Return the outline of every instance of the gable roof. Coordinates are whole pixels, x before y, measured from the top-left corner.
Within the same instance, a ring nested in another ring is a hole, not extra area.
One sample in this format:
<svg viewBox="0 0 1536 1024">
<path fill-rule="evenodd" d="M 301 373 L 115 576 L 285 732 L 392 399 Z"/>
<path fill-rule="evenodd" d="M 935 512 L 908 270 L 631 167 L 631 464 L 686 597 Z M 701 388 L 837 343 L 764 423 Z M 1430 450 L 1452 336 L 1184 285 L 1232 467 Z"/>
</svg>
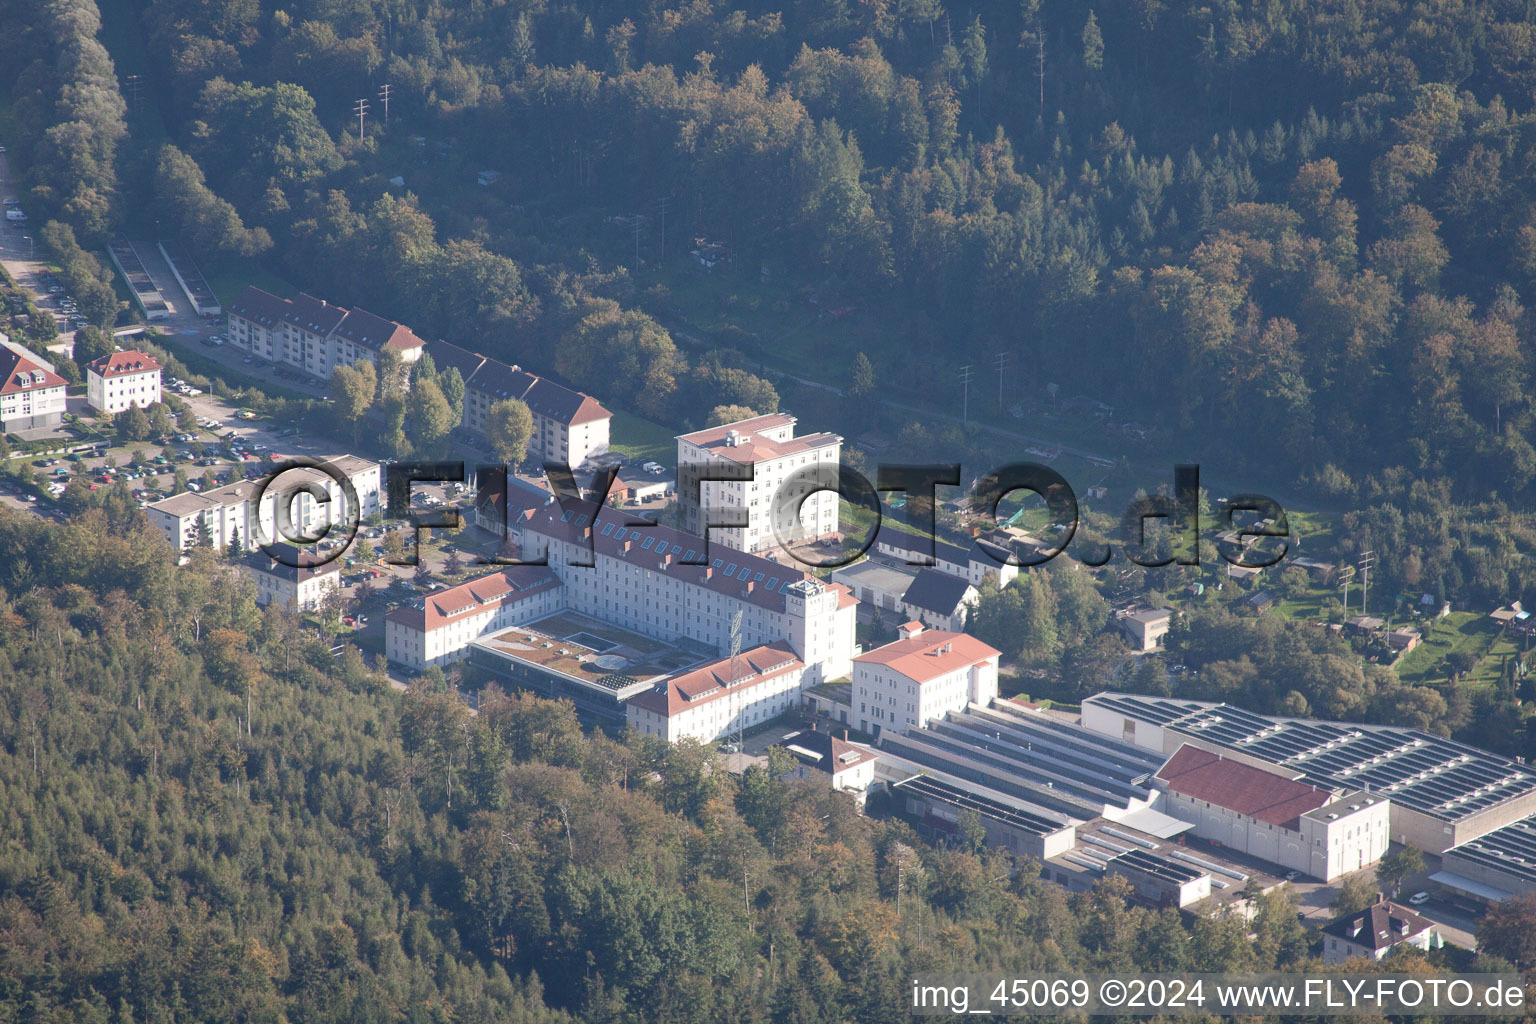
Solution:
<svg viewBox="0 0 1536 1024">
<path fill-rule="evenodd" d="M 361 309 L 353 309 L 347 313 L 334 328 L 335 335 L 362 347 L 377 351 L 387 349 L 403 351 L 422 347 L 426 343 L 405 326 Z"/>
<path fill-rule="evenodd" d="M 1324 934 L 1364 946 L 1378 952 L 1393 946 L 1432 927 L 1432 922 L 1408 908 L 1386 901 L 1381 901 L 1362 911 L 1336 918 L 1322 928 Z"/>
<path fill-rule="evenodd" d="M 806 668 L 786 642 L 780 641 L 741 652 L 737 658 L 735 681 L 732 686 L 730 657 L 722 658 L 664 680 L 654 688 L 631 698 L 630 702 L 642 709 L 667 717 L 671 717 L 720 699 L 748 692 L 755 687 L 781 679 L 785 674 L 800 674 Z"/>
<path fill-rule="evenodd" d="M 254 570 L 294 583 L 300 583 L 315 577 L 339 573 L 340 561 L 309 552 L 290 544 L 279 544 L 272 546 L 284 554 L 282 561 L 268 553 L 273 548 L 265 548 L 247 553 L 245 563 Z"/>
<path fill-rule="evenodd" d="M 108 378 L 130 374 L 158 371 L 162 369 L 161 364 L 148 354 L 134 350 L 126 350 L 101 358 L 88 364 L 88 370 L 103 378 Z"/>
<path fill-rule="evenodd" d="M 67 382 L 40 360 L 31 356 L 18 346 L 7 343 L 0 348 L 0 394 L 13 394 L 66 386 Z"/>
<path fill-rule="evenodd" d="M 971 635 L 959 632 L 924 630 L 916 635 L 895 641 L 855 657 L 855 663 L 885 665 L 921 685 L 936 678 L 1000 656 L 1000 652 Z"/>
<path fill-rule="evenodd" d="M 285 303 L 280 319 L 315 334 L 329 335 L 349 312 L 345 308 L 331 305 L 325 300 L 301 292 L 294 300 L 279 300 Z"/>
<path fill-rule="evenodd" d="M 434 359 L 443 365 L 438 353 L 443 352 L 449 365 L 459 365 L 468 390 L 476 391 L 492 402 L 512 397 L 524 402 L 533 414 L 571 426 L 611 418 L 612 414 L 595 398 L 524 370 L 443 342 L 434 342 L 431 349 Z M 471 373 L 466 373 L 465 367 L 471 363 L 475 366 Z"/>
<path fill-rule="evenodd" d="M 1329 791 L 1183 743 L 1155 776 L 1174 792 L 1240 813 L 1269 824 L 1295 829 L 1300 815 L 1328 803 L 1334 795 Z"/>
<path fill-rule="evenodd" d="M 901 599 L 904 605 L 920 608 L 945 616 L 952 616 L 968 599 L 975 590 L 968 581 L 931 567 L 925 567 L 919 571 Z"/>
<path fill-rule="evenodd" d="M 828 773 L 834 776 L 876 758 L 877 754 L 869 748 L 843 740 L 828 732 L 822 732 L 813 728 L 789 735 L 777 744 L 793 754 L 802 764 Z"/>
<path fill-rule="evenodd" d="M 520 601 L 537 593 L 561 586 L 561 581 L 547 565 L 510 565 L 501 570 L 452 587 L 429 593 L 411 604 L 393 610 L 385 617 L 389 621 L 424 633 L 445 626 L 465 613 L 499 607 L 505 604 Z"/>
<path fill-rule="evenodd" d="M 434 363 L 440 372 L 450 368 L 456 368 L 466 383 L 470 381 L 488 359 L 484 356 L 444 341 L 430 342 L 429 353 L 432 357 Z"/>
<path fill-rule="evenodd" d="M 557 502 L 542 505 L 525 525 L 525 533 L 554 538 L 571 544 L 584 544 L 590 534 L 596 554 L 617 558 L 640 568 L 656 572 L 689 585 L 702 586 L 718 594 L 782 613 L 787 608 L 787 589 L 800 582 L 823 587 L 839 594 L 839 608 L 855 602 L 844 586 L 822 584 L 802 570 L 756 555 L 712 545 L 709 566 L 683 562 L 690 550 L 696 559 L 702 557 L 707 548 L 700 537 L 662 525 L 633 525 L 633 515 L 597 505 L 584 499 L 568 499 L 563 506 Z M 537 553 L 525 548 L 525 558 Z"/>
<path fill-rule="evenodd" d="M 227 307 L 227 312 L 268 327 L 275 325 L 287 315 L 289 307 L 288 301 L 254 286 L 247 286 L 236 300 Z"/>
</svg>

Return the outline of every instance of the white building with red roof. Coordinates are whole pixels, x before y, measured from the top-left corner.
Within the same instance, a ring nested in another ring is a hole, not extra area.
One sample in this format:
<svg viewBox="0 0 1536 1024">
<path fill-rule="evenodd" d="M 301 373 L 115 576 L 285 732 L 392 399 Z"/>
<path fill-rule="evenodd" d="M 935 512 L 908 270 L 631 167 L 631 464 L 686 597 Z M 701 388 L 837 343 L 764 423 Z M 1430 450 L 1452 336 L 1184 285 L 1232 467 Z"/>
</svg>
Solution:
<svg viewBox="0 0 1536 1024">
<path fill-rule="evenodd" d="M 853 702 L 860 730 L 877 738 L 885 731 L 900 734 L 953 711 L 963 710 L 970 703 L 986 705 L 998 695 L 999 651 L 966 633 L 927 629 L 916 620 L 900 627 L 898 640 L 853 658 Z"/>
<path fill-rule="evenodd" d="M 806 667 L 787 643 L 781 641 L 740 652 L 734 664 L 728 656 L 663 680 L 655 688 L 630 698 L 627 704 L 628 723 L 646 735 L 658 736 L 672 743 L 690 736 L 703 744 L 728 737 L 772 719 L 799 704 L 801 686 Z"/>
<path fill-rule="evenodd" d="M 161 366 L 151 355 L 135 350 L 117 352 L 87 364 L 87 396 L 89 406 L 101 413 L 113 415 L 136 406 L 142 408 L 161 401 Z"/>
<path fill-rule="evenodd" d="M 514 565 L 447 589 L 427 593 L 412 603 L 388 612 L 385 623 L 385 647 L 388 660 L 418 671 L 434 665 L 440 667 L 465 658 L 469 644 L 480 637 L 542 618 L 563 608 L 564 597 L 560 580 L 546 566 Z"/>
<path fill-rule="evenodd" d="M 541 505 L 517 530 L 522 559 L 544 559 L 563 582 L 568 608 L 657 639 L 697 641 L 724 655 L 730 651 L 733 620 L 739 611 L 742 649 L 785 641 L 806 666 L 805 684 L 809 686 L 847 677 L 852 668 L 857 600 L 843 584 L 825 582 L 799 569 L 756 555 L 718 547 L 707 553 L 701 538 L 663 525 L 635 520 L 632 515 L 583 500 Z"/>
<path fill-rule="evenodd" d="M 1179 747 L 1152 779 L 1153 786 L 1164 795 L 1160 811 L 1194 825 L 1192 833 L 1261 860 L 1325 881 L 1365 868 L 1385 855 L 1390 841 L 1390 800 L 1358 791 L 1337 791 L 1298 779 L 1297 774 L 1250 762 L 1236 755 L 1214 752 L 1187 742 Z"/>
<path fill-rule="evenodd" d="M 528 406 L 533 421 L 527 449 L 529 459 L 558 461 L 574 467 L 609 449 L 612 414 L 597 399 L 532 373 L 445 342 L 434 342 L 429 351 L 440 372 L 454 366 L 466 382 L 462 428 L 484 438 L 491 406 L 507 398 L 517 399 Z"/>
<path fill-rule="evenodd" d="M 806 484 L 797 485 L 792 492 L 797 502 L 785 510 L 784 522 L 773 523 L 774 497 L 793 474 L 820 466 L 835 481 L 843 438 L 830 432 L 795 436 L 796 418 L 779 412 L 681 435 L 676 437 L 679 492 L 686 529 L 702 537 L 704 518 L 700 507 L 738 510 L 746 514 L 746 526 L 711 528 L 710 540 L 741 551 L 754 552 L 830 538 L 838 534 L 838 495 L 835 490 L 813 490 Z M 752 468 L 752 480 L 739 482 L 705 481 L 697 489 L 684 483 L 691 473 L 721 464 Z M 797 499 L 808 494 L 802 505 Z M 716 515 L 711 520 L 730 518 Z"/>
<path fill-rule="evenodd" d="M 66 407 L 67 382 L 48 363 L 0 335 L 0 430 L 16 431 L 56 427 L 61 423 Z"/>
</svg>

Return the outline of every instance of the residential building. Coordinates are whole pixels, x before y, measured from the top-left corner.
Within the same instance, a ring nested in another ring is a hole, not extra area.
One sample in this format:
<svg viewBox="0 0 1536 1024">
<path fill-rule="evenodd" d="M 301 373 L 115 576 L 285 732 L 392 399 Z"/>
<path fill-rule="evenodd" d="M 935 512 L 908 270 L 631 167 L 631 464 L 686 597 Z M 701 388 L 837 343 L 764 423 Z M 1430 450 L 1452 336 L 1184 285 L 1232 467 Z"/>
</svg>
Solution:
<svg viewBox="0 0 1536 1024">
<path fill-rule="evenodd" d="M 877 531 L 874 546 L 875 552 L 913 566 L 930 566 L 950 575 L 963 579 L 979 589 L 989 577 L 1001 589 L 1017 578 L 1020 568 L 1009 549 L 986 539 L 977 538 L 964 547 L 936 538 L 927 538 L 888 526 L 881 526 Z"/>
<path fill-rule="evenodd" d="M 1323 958 L 1326 965 L 1339 964 L 1351 958 L 1362 957 L 1377 961 L 1383 960 L 1395 950 L 1405 946 L 1423 950 L 1443 944 L 1434 929 L 1433 923 L 1408 908 L 1386 901 L 1380 901 L 1362 911 L 1336 918 L 1323 927 Z"/>
<path fill-rule="evenodd" d="M 358 502 L 358 509 L 350 509 L 343 487 L 329 474 L 314 468 L 289 469 L 271 481 L 263 491 L 262 482 L 241 480 L 203 493 L 188 491 L 150 504 L 145 508 L 151 522 L 160 527 L 173 547 L 179 551 L 195 545 L 199 537 L 199 523 L 206 525 L 208 541 L 221 550 L 234 543 L 247 550 L 292 539 L 278 531 L 278 498 L 287 495 L 293 530 L 304 536 L 317 536 L 324 525 L 345 522 L 350 518 L 366 519 L 380 510 L 380 465 L 348 454 L 327 458 L 327 464 L 350 481 Z M 324 502 L 298 487 L 317 484 L 328 498 Z M 258 492 L 261 496 L 261 509 L 255 508 Z"/>
<path fill-rule="evenodd" d="M 843 438 L 830 432 L 795 436 L 796 417 L 777 412 L 676 437 L 680 495 L 685 528 L 699 538 L 705 535 L 701 507 L 737 510 L 746 515 L 746 526 L 710 528 L 708 542 L 750 553 L 831 538 L 838 534 L 838 493 L 833 489 L 813 490 L 809 483 L 798 484 L 784 496 L 790 506 L 776 510 L 775 499 L 782 485 L 795 474 L 819 466 L 836 481 Z M 705 481 L 695 488 L 688 480 L 717 465 L 751 468 L 752 479 L 741 481 Z M 782 510 L 785 520 L 775 524 L 771 515 Z M 710 521 L 731 518 L 717 514 Z"/>
<path fill-rule="evenodd" d="M 1294 774 L 1261 767 L 1236 756 L 1225 756 L 1185 743 L 1154 776 L 1153 785 L 1165 795 L 1162 812 L 1192 823 L 1194 834 L 1253 857 L 1327 882 L 1378 862 L 1389 846 L 1390 801 L 1355 790 L 1335 791 L 1295 779 Z"/>
<path fill-rule="evenodd" d="M 966 633 L 928 630 L 916 620 L 899 627 L 899 640 L 854 657 L 852 681 L 860 731 L 878 738 L 885 732 L 900 734 L 952 711 L 962 710 L 970 703 L 985 705 L 998 695 L 998 668 L 1000 652 Z"/>
<path fill-rule="evenodd" d="M 242 566 L 253 578 L 257 586 L 256 601 L 259 606 L 274 604 L 283 609 L 298 611 L 311 611 L 321 607 L 327 595 L 340 591 L 339 561 L 324 561 L 291 545 L 278 545 L 283 556 L 280 560 L 264 550 L 249 552 Z"/>
<path fill-rule="evenodd" d="M 592 397 L 521 369 L 444 342 L 434 342 L 429 352 L 440 371 L 454 366 L 465 380 L 465 398 L 461 428 L 484 439 L 491 406 L 507 398 L 517 399 L 528 406 L 533 422 L 526 452 L 529 460 L 562 462 L 574 468 L 608 450 L 612 413 Z"/>
<path fill-rule="evenodd" d="M 99 359 L 87 365 L 87 399 L 90 407 L 101 413 L 112 415 L 136 406 L 142 408 L 161 401 L 161 365 L 147 353 L 127 349 Z"/>
<path fill-rule="evenodd" d="M 228 335 L 233 345 L 266 360 L 292 367 L 326 381 L 337 366 L 351 366 L 363 358 L 377 365 L 383 351 L 395 351 L 406 364 L 418 361 L 426 343 L 405 326 L 360 309 L 347 309 L 303 293 L 294 299 L 283 299 L 250 285 L 227 309 Z"/>
<path fill-rule="evenodd" d="M 546 566 L 514 565 L 452 587 L 432 592 L 388 613 L 385 622 L 385 651 L 390 661 L 418 671 L 433 665 L 441 667 L 466 657 L 469 644 L 477 638 L 550 615 L 562 607 L 563 594 L 560 581 Z"/>
<path fill-rule="evenodd" d="M 66 407 L 66 381 L 45 361 L 0 335 L 0 429 L 12 432 L 60 426 Z"/>
<path fill-rule="evenodd" d="M 786 642 L 780 641 L 741 652 L 735 660 L 725 657 L 661 681 L 655 688 L 628 699 L 628 723 L 646 735 L 657 735 L 673 743 L 688 736 L 702 743 L 728 738 L 777 716 L 798 705 L 805 666 Z"/>
<path fill-rule="evenodd" d="M 1140 609 L 1117 616 L 1117 623 L 1130 641 L 1133 650 L 1143 652 L 1160 649 L 1171 626 L 1172 612 L 1168 609 Z"/>
<path fill-rule="evenodd" d="M 978 590 L 967 581 L 934 568 L 925 567 L 918 572 L 901 599 L 906 613 L 929 628 L 946 631 L 960 632 L 965 629 L 971 612 L 979 598 Z"/>
<path fill-rule="evenodd" d="M 831 789 L 851 794 L 862 808 L 869 787 L 874 783 L 878 754 L 873 748 L 847 740 L 846 729 L 841 737 L 812 728 L 783 737 L 776 743 L 796 758 L 798 765 L 791 778 L 816 778 L 830 782 Z"/>
<path fill-rule="evenodd" d="M 698 537 L 664 526 L 634 519 L 630 514 L 579 499 L 539 506 L 517 534 L 524 561 L 544 559 L 564 584 L 567 608 L 659 639 L 695 641 L 723 655 L 730 652 L 737 612 L 742 650 L 784 640 L 806 666 L 805 685 L 810 686 L 847 676 L 851 672 L 857 600 L 844 585 L 826 583 L 800 570 L 749 553 L 727 552 L 699 565 L 704 547 Z"/>
</svg>

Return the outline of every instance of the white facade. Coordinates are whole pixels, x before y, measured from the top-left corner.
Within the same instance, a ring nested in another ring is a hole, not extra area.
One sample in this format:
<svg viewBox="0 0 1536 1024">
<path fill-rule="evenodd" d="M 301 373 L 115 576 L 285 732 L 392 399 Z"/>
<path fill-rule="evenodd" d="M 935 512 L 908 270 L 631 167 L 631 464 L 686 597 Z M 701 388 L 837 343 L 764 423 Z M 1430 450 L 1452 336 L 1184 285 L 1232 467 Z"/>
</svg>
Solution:
<svg viewBox="0 0 1536 1024">
<path fill-rule="evenodd" d="M 915 621 L 900 628 L 901 639 L 853 659 L 853 704 L 860 730 L 878 737 L 883 731 L 901 733 L 973 703 L 985 705 L 998 695 L 999 652 L 967 634 L 927 630 Z"/>
<path fill-rule="evenodd" d="M 286 610 L 313 611 L 320 607 L 328 595 L 340 591 L 340 574 L 333 564 L 317 570 L 300 569 L 279 564 L 266 567 L 248 562 L 243 566 L 256 582 L 256 601 L 259 606 L 274 604 Z"/>
<path fill-rule="evenodd" d="M 124 350 L 90 364 L 87 368 L 87 396 L 90 407 L 101 413 L 114 415 L 136 406 L 142 408 L 162 401 L 161 368 L 156 360 L 141 352 Z"/>
<path fill-rule="evenodd" d="M 541 567 L 513 566 L 454 587 L 424 595 L 410 605 L 390 611 L 385 620 L 385 647 L 388 660 L 418 671 L 434 665 L 441 667 L 468 657 L 468 646 L 475 639 L 551 615 L 564 607 L 564 594 L 557 578 Z"/>
<path fill-rule="evenodd" d="M 282 299 L 251 286 L 227 309 L 228 337 L 233 345 L 266 360 L 296 368 L 326 381 L 337 366 L 352 366 L 363 359 L 376 363 L 385 348 L 396 351 L 406 365 L 418 361 L 424 349 L 424 342 L 403 326 L 359 309 L 346 309 L 302 293 L 293 300 Z"/>
<path fill-rule="evenodd" d="M 701 642 L 726 655 L 730 650 L 733 615 L 741 612 L 741 645 L 748 648 L 784 640 L 807 666 L 805 685 L 810 686 L 849 675 L 855 646 L 856 601 L 845 587 L 827 584 L 796 569 L 750 555 L 719 555 L 706 567 L 684 565 L 688 552 L 703 549 L 698 539 L 662 526 L 633 529 L 617 525 L 630 521 L 626 514 L 606 509 L 596 524 L 585 522 L 598 506 L 580 501 L 581 514 L 553 504 L 543 506 L 521 529 L 521 552 L 525 561 L 544 557 L 564 585 L 568 608 L 646 635 L 669 640 L 684 638 Z M 597 527 L 594 552 L 588 551 L 584 534 Z"/>
<path fill-rule="evenodd" d="M 731 683 L 729 657 L 667 679 L 654 689 L 631 698 L 626 705 L 628 723 L 646 735 L 655 735 L 674 743 L 688 736 L 703 744 L 732 737 L 740 730 L 748 730 L 797 706 L 806 667 L 784 643 L 763 646 L 739 655 L 735 681 Z"/>
<path fill-rule="evenodd" d="M 1268 822 L 1222 806 L 1216 801 L 1207 801 L 1168 791 L 1159 810 L 1194 825 L 1193 834 L 1275 865 L 1326 882 L 1377 863 L 1389 847 L 1390 801 L 1356 794 L 1298 816 L 1295 829 Z"/>
<path fill-rule="evenodd" d="M 50 365 L 0 334 L 0 430 L 15 431 L 58 426 L 66 410 L 66 381 L 55 372 Z"/>
<path fill-rule="evenodd" d="M 343 488 L 331 476 L 314 469 L 295 469 L 281 475 L 262 492 L 259 513 L 255 506 L 260 481 L 240 481 L 203 493 L 188 492 L 153 503 L 145 509 L 151 521 L 160 528 L 176 551 L 186 550 L 197 542 L 199 521 L 207 525 L 211 545 L 222 550 L 235 541 L 245 550 L 254 550 L 265 542 L 281 542 L 288 540 L 277 531 L 277 504 L 279 496 L 287 492 L 292 497 L 289 507 L 294 529 L 307 536 L 317 535 L 324 524 L 344 523 L 351 514 Z M 380 509 L 380 466 L 352 456 L 338 456 L 327 461 L 350 480 L 360 504 L 355 514 L 363 520 Z M 292 492 L 287 489 L 300 481 L 309 481 L 322 487 L 330 500 L 322 502 L 307 492 Z"/>
<path fill-rule="evenodd" d="M 842 437 L 824 433 L 794 437 L 795 417 L 775 413 L 676 437 L 680 490 L 686 529 L 702 537 L 702 507 L 738 510 L 746 514 L 746 526 L 712 528 L 708 539 L 740 551 L 757 552 L 834 536 L 838 531 L 838 495 L 835 489 L 812 491 L 804 482 L 785 492 L 797 500 L 809 494 L 799 506 L 784 508 L 783 522 L 773 523 L 774 499 L 791 475 L 821 467 L 823 480 L 837 481 Z M 751 481 L 705 481 L 694 495 L 692 487 L 683 485 L 689 469 L 722 465 L 751 467 Z"/>
</svg>

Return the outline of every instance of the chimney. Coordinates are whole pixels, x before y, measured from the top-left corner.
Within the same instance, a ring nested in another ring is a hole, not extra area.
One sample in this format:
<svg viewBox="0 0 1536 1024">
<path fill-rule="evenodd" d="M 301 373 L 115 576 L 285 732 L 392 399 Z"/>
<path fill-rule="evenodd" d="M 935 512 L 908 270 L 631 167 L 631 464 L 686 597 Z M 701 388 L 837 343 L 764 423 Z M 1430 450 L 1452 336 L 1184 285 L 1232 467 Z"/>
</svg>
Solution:
<svg viewBox="0 0 1536 1024">
<path fill-rule="evenodd" d="M 750 593 L 754 591 L 755 587 L 755 581 L 747 581 L 745 585 L 745 589 L 746 593 Z"/>
<path fill-rule="evenodd" d="M 924 631 L 924 627 L 920 622 L 914 621 L 910 621 L 898 627 L 898 632 L 899 638 L 904 640 L 912 638 L 920 634 Z"/>
<path fill-rule="evenodd" d="M 626 539 L 623 544 L 623 552 L 627 554 L 630 552 L 634 542 L 630 539 Z"/>
<path fill-rule="evenodd" d="M 843 731 L 843 738 L 844 742 L 848 742 L 848 730 L 846 727 Z"/>
<path fill-rule="evenodd" d="M 706 566 L 704 570 L 704 579 L 707 580 L 711 579 L 714 573 L 714 570 L 712 566 Z"/>
</svg>

